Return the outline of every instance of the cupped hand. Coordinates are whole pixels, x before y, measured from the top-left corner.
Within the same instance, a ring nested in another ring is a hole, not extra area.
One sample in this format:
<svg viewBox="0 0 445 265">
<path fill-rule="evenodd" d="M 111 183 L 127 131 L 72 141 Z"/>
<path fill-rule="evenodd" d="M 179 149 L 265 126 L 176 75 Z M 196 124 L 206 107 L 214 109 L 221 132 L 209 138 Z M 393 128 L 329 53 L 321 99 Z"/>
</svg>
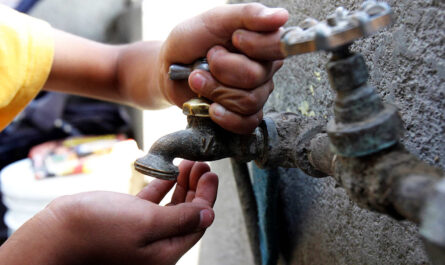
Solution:
<svg viewBox="0 0 445 265">
<path fill-rule="evenodd" d="M 269 8 L 257 3 L 226 5 L 210 10 L 179 25 L 173 30 L 161 49 L 160 58 L 160 68 L 164 73 L 160 86 L 164 88 L 165 97 L 174 104 L 181 106 L 187 100 L 198 95 L 202 96 L 214 101 L 210 108 L 210 115 L 213 120 L 225 129 L 238 133 L 248 133 L 254 130 L 262 119 L 262 108 L 274 87 L 272 77 L 282 64 L 283 55 L 280 50 L 279 41 L 283 24 L 288 20 L 288 13 L 285 9 L 277 8 Z M 206 57 L 210 67 L 210 73 L 202 70 L 196 70 L 191 73 L 188 81 L 175 81 L 169 80 L 166 74 L 170 65 L 174 63 L 189 64 L 202 57 Z"/>
<path fill-rule="evenodd" d="M 213 223 L 214 215 L 212 208 L 216 198 L 218 179 L 210 170 L 208 164 L 184 161 L 179 165 L 180 171 L 177 184 L 170 203 L 166 206 L 157 205 L 174 185 L 174 181 L 154 180 L 136 196 L 110 192 L 91 192 L 62 197 L 56 200 L 16 232 L 0 251 L 0 256 L 9 258 L 2 261 L 14 261 L 6 264 L 160 264 L 173 264 L 203 236 L 205 229 Z M 26 256 L 30 257 L 22 263 L 18 261 Z"/>
</svg>

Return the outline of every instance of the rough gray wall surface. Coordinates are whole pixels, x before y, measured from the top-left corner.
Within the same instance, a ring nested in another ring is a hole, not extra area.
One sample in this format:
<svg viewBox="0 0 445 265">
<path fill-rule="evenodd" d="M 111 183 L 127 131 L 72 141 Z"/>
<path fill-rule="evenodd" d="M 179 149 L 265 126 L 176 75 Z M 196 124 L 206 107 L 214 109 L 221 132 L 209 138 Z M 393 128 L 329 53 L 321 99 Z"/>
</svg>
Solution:
<svg viewBox="0 0 445 265">
<path fill-rule="evenodd" d="M 401 1 L 389 0 L 388 3 L 393 7 L 396 19 L 393 26 L 367 39 L 357 41 L 352 50 L 365 54 L 370 73 L 370 83 L 375 86 L 383 99 L 398 106 L 407 131 L 402 141 L 412 153 L 431 164 L 445 169 L 445 87 L 444 83 L 445 75 L 445 2 L 441 0 L 405 0 Z M 283 170 L 280 188 L 281 196 L 282 225 L 281 230 L 283 253 L 287 264 L 430 264 L 417 233 L 417 227 L 410 223 L 396 221 L 386 216 L 358 208 L 354 202 L 350 201 L 344 190 L 336 185 L 332 178 L 320 179 L 312 179 L 295 169 Z M 331 118 L 333 95 L 329 88 L 325 66 L 329 56 L 323 52 L 288 58 L 284 66 L 277 75 L 275 80 L 276 88 L 266 106 L 266 110 L 301 112 L 305 114 Z M 268 6 L 284 6 L 290 13 L 289 25 L 296 25 L 308 16 L 323 19 L 340 5 L 352 10 L 357 8 L 363 1 L 349 0 L 333 1 L 311 0 L 292 0 L 286 1 L 266 0 L 261 2 Z"/>
</svg>

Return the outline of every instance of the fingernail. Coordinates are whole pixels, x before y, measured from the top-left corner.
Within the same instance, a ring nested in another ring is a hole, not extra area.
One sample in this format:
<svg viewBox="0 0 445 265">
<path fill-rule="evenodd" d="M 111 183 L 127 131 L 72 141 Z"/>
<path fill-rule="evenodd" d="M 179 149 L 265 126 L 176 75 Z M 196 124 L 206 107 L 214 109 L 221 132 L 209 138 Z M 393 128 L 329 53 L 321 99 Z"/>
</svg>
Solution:
<svg viewBox="0 0 445 265">
<path fill-rule="evenodd" d="M 265 17 L 269 16 L 273 14 L 277 14 L 281 12 L 286 13 L 287 13 L 286 9 L 282 8 L 266 8 L 261 11 L 260 16 Z"/>
<path fill-rule="evenodd" d="M 218 117 L 223 117 L 226 111 L 226 109 L 222 106 L 218 104 L 214 103 L 213 114 Z"/>
<path fill-rule="evenodd" d="M 206 81 L 206 79 L 201 73 L 197 73 L 191 76 L 191 78 L 190 83 L 191 87 L 197 90 L 202 90 L 204 88 Z"/>
<path fill-rule="evenodd" d="M 221 51 L 223 51 L 223 49 L 219 46 L 215 46 L 213 47 L 208 51 L 207 56 L 209 62 L 212 62 L 214 60 L 214 56 Z"/>
<path fill-rule="evenodd" d="M 208 209 L 205 209 L 200 211 L 200 228 L 205 229 L 209 227 L 213 222 L 214 218 L 213 212 Z"/>
<path fill-rule="evenodd" d="M 243 39 L 242 33 L 241 32 L 237 30 L 234 34 L 233 37 L 233 41 L 235 45 L 240 46 Z"/>
</svg>

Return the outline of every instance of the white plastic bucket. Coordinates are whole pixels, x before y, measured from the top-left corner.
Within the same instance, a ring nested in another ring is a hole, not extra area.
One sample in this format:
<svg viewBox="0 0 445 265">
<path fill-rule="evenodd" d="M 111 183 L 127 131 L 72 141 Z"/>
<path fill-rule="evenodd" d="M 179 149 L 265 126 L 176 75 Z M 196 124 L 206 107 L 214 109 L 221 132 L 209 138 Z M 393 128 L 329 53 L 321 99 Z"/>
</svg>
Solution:
<svg viewBox="0 0 445 265">
<path fill-rule="evenodd" d="M 7 208 L 4 220 L 10 234 L 17 230 L 18 228 L 53 200 L 58 197 L 81 192 L 98 190 L 128 193 L 131 174 L 132 163 L 140 154 L 135 144 L 129 148 L 127 143 L 127 146 L 119 149 L 119 152 L 112 153 L 109 158 L 107 163 L 101 166 L 101 170 L 96 173 L 54 177 L 39 180 L 35 179 L 30 159 L 24 159 L 11 164 L 4 168 L 0 173 L 3 202 Z"/>
</svg>

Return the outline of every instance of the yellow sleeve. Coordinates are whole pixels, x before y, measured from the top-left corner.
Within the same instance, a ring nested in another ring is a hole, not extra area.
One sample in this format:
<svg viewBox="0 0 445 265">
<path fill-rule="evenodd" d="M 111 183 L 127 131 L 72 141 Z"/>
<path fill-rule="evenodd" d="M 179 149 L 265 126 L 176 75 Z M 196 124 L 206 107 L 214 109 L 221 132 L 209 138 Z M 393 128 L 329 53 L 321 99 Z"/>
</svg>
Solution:
<svg viewBox="0 0 445 265">
<path fill-rule="evenodd" d="M 48 23 L 25 15 L 0 4 L 0 130 L 7 126 L 14 118 L 38 93 L 45 83 L 50 72 L 53 59 L 54 49 L 54 39 L 51 27 Z"/>
</svg>

